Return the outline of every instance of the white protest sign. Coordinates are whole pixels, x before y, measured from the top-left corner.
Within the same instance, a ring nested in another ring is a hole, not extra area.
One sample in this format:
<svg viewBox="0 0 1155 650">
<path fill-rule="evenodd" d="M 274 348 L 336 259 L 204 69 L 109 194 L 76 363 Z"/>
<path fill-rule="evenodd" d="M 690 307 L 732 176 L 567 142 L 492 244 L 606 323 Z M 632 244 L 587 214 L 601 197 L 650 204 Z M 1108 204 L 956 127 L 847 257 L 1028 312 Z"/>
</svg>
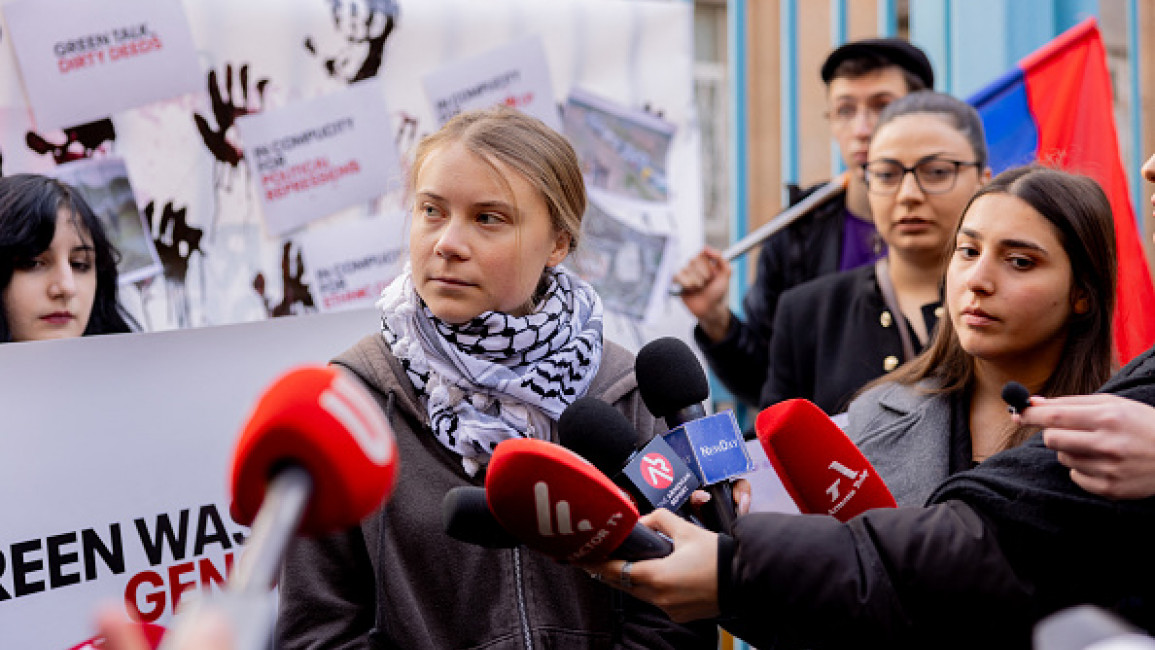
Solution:
<svg viewBox="0 0 1155 650">
<path fill-rule="evenodd" d="M 363 81 L 337 92 L 280 109 L 246 116 L 237 120 L 244 144 L 246 160 L 259 183 L 258 189 L 269 234 L 277 238 L 318 218 L 362 202 L 369 201 L 399 186 L 402 174 L 397 150 L 391 135 L 383 88 L 378 81 Z"/>
<path fill-rule="evenodd" d="M 21 0 L 4 5 L 3 12 L 38 129 L 80 125 L 125 110 L 202 89 L 202 76 L 189 26 L 180 0 Z"/>
<path fill-rule="evenodd" d="M 309 279 L 310 289 L 317 307 L 324 312 L 374 306 L 380 295 L 381 291 L 400 273 L 407 249 L 405 212 L 397 211 L 370 219 L 329 225 L 303 233 L 299 240 Z"/>
<path fill-rule="evenodd" d="M 547 56 L 539 36 L 530 36 L 477 56 L 437 69 L 423 77 L 424 88 L 440 125 L 462 111 L 502 105 L 510 106 L 539 119 L 552 128 L 560 132 L 562 127 L 554 97 Z"/>
<path fill-rule="evenodd" d="M 227 491 L 229 461 L 235 441 L 259 394 L 285 370 L 305 362 L 323 363 L 380 327 L 378 312 L 361 310 L 272 320 L 246 324 L 146 334 L 117 335 L 0 345 L 0 365 L 7 377 L 19 377 L 0 391 L 0 445 L 4 450 L 0 474 L 0 646 L 25 650 L 63 650 L 93 637 L 96 606 L 110 603 L 147 622 L 168 626 L 175 605 L 218 592 L 238 557 L 248 530 L 231 520 Z"/>
</svg>

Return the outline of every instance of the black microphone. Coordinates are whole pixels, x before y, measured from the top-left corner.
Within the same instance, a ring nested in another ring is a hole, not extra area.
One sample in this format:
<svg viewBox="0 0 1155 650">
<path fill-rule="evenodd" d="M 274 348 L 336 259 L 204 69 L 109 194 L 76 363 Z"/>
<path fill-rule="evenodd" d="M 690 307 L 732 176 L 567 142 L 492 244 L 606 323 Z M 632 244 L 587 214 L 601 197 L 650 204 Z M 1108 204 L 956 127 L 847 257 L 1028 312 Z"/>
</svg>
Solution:
<svg viewBox="0 0 1155 650">
<path fill-rule="evenodd" d="M 666 337 L 645 344 L 636 357 L 635 368 L 639 390 L 647 407 L 655 416 L 662 417 L 671 428 L 663 437 L 698 477 L 711 495 L 711 501 L 704 515 L 708 527 L 716 531 L 729 533 L 736 517 L 729 479 L 751 471 L 752 463 L 745 447 L 745 440 L 731 412 L 727 411 L 707 416 L 701 403 L 709 397 L 708 379 L 692 350 L 681 339 Z"/>
<path fill-rule="evenodd" d="M 625 416 L 611 405 L 598 399 L 586 396 L 576 400 L 562 412 L 558 422 L 559 441 L 561 445 L 581 456 L 629 493 L 643 513 L 659 508 L 677 511 L 689 500 L 691 493 L 701 485 L 698 478 L 661 436 L 655 435 L 638 449 L 639 436 Z"/>
<path fill-rule="evenodd" d="M 1008 405 L 1009 410 L 1013 413 L 1021 413 L 1027 409 L 1030 405 L 1030 391 L 1022 384 L 1015 381 L 1010 381 L 1005 384 L 1001 392 L 1001 397 Z"/>
<path fill-rule="evenodd" d="M 456 540 L 488 548 L 512 548 L 520 545 L 520 540 L 504 529 L 494 516 L 488 506 L 484 486 L 459 486 L 449 490 L 444 497 L 442 503 L 442 521 L 445 532 Z"/>
<path fill-rule="evenodd" d="M 515 548 L 522 545 L 522 540 L 506 530 L 493 514 L 488 505 L 485 488 L 478 486 L 458 486 L 448 491 L 442 501 L 442 519 L 445 532 L 451 537 L 463 542 L 491 549 Z M 672 545 L 668 537 L 637 523 L 609 556 L 620 559 L 637 560 L 663 557 L 672 551 Z"/>
</svg>

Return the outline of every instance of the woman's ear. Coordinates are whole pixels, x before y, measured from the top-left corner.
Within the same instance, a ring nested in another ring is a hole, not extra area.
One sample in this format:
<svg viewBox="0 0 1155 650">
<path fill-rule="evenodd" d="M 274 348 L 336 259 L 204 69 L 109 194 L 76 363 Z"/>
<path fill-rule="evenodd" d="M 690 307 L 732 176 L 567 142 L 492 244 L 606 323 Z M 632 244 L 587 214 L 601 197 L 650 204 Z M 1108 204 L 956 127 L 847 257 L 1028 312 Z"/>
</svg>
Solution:
<svg viewBox="0 0 1155 650">
<path fill-rule="evenodd" d="M 546 267 L 554 267 L 561 263 L 569 255 L 572 238 L 571 233 L 561 230 L 555 239 L 554 247 L 546 263 Z"/>
<path fill-rule="evenodd" d="M 984 167 L 983 171 L 980 176 L 980 180 L 981 184 L 985 186 L 989 183 L 992 178 L 992 170 L 988 167 Z"/>
<path fill-rule="evenodd" d="M 1084 315 L 1090 311 L 1090 302 L 1086 295 L 1085 291 L 1081 289 L 1078 289 L 1074 292 L 1073 297 L 1072 310 L 1079 315 Z"/>
</svg>

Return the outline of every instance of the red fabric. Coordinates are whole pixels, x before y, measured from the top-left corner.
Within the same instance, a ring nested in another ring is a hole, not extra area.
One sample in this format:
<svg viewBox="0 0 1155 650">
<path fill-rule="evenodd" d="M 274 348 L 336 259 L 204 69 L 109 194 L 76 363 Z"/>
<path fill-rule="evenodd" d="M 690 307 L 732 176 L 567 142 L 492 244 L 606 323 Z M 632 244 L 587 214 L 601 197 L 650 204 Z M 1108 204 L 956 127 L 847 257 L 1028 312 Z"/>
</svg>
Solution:
<svg viewBox="0 0 1155 650">
<path fill-rule="evenodd" d="M 1140 239 L 1119 149 L 1113 114 L 1111 87 L 1104 46 L 1095 19 L 1091 18 L 1061 35 L 1042 49 L 1024 59 L 1019 65 L 1024 72 L 1029 105 L 1039 129 L 1038 160 L 1094 177 L 1102 186 L 1112 206 L 1115 222 L 1118 263 L 1118 299 L 1115 315 L 1115 347 L 1123 364 L 1155 343 L 1155 294 Z"/>
</svg>

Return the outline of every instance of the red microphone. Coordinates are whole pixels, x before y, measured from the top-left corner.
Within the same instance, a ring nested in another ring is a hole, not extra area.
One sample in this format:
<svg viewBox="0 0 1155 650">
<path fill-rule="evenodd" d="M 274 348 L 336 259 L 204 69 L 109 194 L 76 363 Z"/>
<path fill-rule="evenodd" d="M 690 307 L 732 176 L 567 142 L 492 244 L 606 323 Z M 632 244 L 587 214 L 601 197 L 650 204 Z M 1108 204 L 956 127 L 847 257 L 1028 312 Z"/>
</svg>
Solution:
<svg viewBox="0 0 1155 650">
<path fill-rule="evenodd" d="M 755 423 L 757 436 L 782 483 L 803 514 L 829 514 L 844 522 L 869 509 L 896 506 L 896 501 L 874 468 L 842 430 L 816 405 L 804 399 L 792 399 L 770 406 L 758 415 Z"/>
<path fill-rule="evenodd" d="M 266 495 L 266 486 L 275 474 L 289 466 L 301 467 L 311 478 L 314 487 L 298 531 L 307 536 L 348 528 L 373 512 L 392 490 L 397 470 L 395 444 L 391 427 L 372 398 L 356 380 L 332 366 L 306 366 L 290 370 L 274 382 L 259 399 L 236 444 L 230 470 L 234 520 L 246 526 L 253 521 Z"/>
<path fill-rule="evenodd" d="M 274 382 L 260 397 L 236 444 L 230 470 L 233 518 L 239 523 L 252 525 L 251 534 L 226 590 L 217 597 L 197 600 L 192 609 L 177 616 L 176 623 L 162 641 L 162 648 L 180 647 L 181 639 L 193 630 L 206 611 L 218 611 L 232 623 L 237 650 L 258 650 L 269 647 L 275 614 L 270 588 L 274 585 L 289 543 L 295 533 L 314 535 L 349 528 L 374 511 L 391 494 L 397 470 L 395 441 L 391 427 L 369 394 L 354 379 L 334 367 L 308 366 L 290 370 Z"/>
<path fill-rule="evenodd" d="M 509 439 L 498 444 L 491 458 L 485 481 L 486 498 L 490 511 L 504 529 L 530 548 L 555 558 L 571 562 L 600 560 L 611 556 L 632 560 L 662 557 L 674 550 L 668 539 L 638 523 L 639 512 L 627 495 L 598 469 L 573 452 L 558 445 L 535 439 Z"/>
</svg>

